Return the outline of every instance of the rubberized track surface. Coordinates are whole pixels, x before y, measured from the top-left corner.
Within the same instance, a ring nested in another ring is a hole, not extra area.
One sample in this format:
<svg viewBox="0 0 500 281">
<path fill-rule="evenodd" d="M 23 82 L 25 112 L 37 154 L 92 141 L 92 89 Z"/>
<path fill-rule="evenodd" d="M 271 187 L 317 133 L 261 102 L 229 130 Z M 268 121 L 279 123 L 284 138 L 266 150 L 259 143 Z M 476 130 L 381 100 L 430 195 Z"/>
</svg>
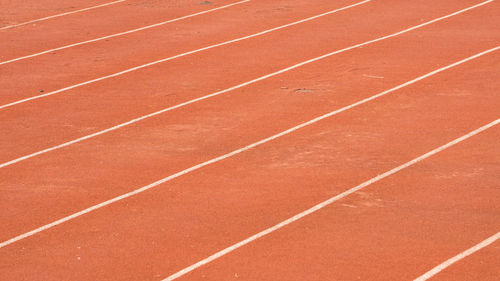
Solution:
<svg viewBox="0 0 500 281">
<path fill-rule="evenodd" d="M 500 79 L 500 6 L 497 1 L 300 0 L 190 1 L 127 0 L 107 5 L 98 1 L 26 1 L 25 8 L 0 0 L 4 10 L 0 15 L 0 215 L 0 280 L 415 280 L 497 280 L 500 275 Z M 32 54 L 102 37 L 96 41 L 24 58 Z M 14 25 L 58 14 L 62 15 L 22 25 Z"/>
</svg>

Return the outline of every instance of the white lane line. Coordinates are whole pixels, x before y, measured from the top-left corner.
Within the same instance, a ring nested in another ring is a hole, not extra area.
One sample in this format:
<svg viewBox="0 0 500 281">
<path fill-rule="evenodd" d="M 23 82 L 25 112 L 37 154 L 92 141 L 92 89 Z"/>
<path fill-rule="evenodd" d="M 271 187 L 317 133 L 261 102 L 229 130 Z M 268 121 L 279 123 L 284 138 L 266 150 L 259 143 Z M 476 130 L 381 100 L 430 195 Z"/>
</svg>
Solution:
<svg viewBox="0 0 500 281">
<path fill-rule="evenodd" d="M 473 131 L 448 143 L 422 155 L 410 161 L 360 184 L 359 185 L 339 194 L 308 209 L 290 218 L 262 231 L 220 251 L 167 277 L 162 281 L 170 281 L 178 278 L 192 271 L 241 247 L 249 243 L 275 231 L 304 217 L 313 213 L 335 202 L 370 185 L 398 172 L 415 164 L 440 152 L 477 134 L 500 123 L 500 119 L 498 119 Z"/>
<path fill-rule="evenodd" d="M 344 10 L 372 1 L 370 0 L 365 0 L 365 1 L 334 10 L 318 15 L 284 25 L 270 29 L 257 33 L 212 45 L 173 56 L 145 64 L 112 74 L 77 84 L 54 91 L 41 95 L 31 97 L 0 106 L 0 110 L 14 105 L 49 96 L 82 86 L 86 85 L 121 75 L 144 68 L 161 63 L 178 58 L 193 54 L 214 48 L 245 40 L 248 39 L 259 36 L 275 31 L 288 27 L 309 21 Z"/>
<path fill-rule="evenodd" d="M 1 62 L 0 63 L 2 65 L 26 59 L 61 50 L 73 47 L 87 44 L 107 39 L 124 35 L 148 29 L 174 22 L 189 18 L 219 10 L 230 7 L 236 5 L 251 1 L 252 0 L 244 0 L 238 2 L 222 6 L 215 8 L 192 14 L 180 17 L 173 19 L 150 25 L 126 31 L 97 38 L 84 41 L 63 46 L 43 51 L 29 55 L 24 56 Z"/>
<path fill-rule="evenodd" d="M 0 27 L 0 30 L 3 30 L 21 26 L 29 24 L 46 20 L 71 14 L 90 10 L 115 4 L 126 1 L 127 0 L 120 0 L 112 2 L 111 2 L 94 6 L 81 9 L 63 13 L 46 17 L 28 21 L 26 22 L 11 25 Z"/>
<path fill-rule="evenodd" d="M 191 167 L 159 180 L 146 186 L 140 188 L 108 200 L 68 216 L 25 233 L 0 243 L 0 248 L 4 247 L 15 242 L 31 236 L 48 229 L 78 217 L 116 202 L 143 192 L 157 186 L 176 178 L 225 159 L 241 153 L 273 140 L 330 117 L 380 97 L 429 77 L 452 67 L 490 52 L 492 51 L 489 50 L 455 63 L 431 72 L 381 93 L 359 101 L 355 103 L 336 110 L 303 123 L 277 134 L 228 153 Z M 496 49 L 500 49 L 499 45 Z"/>
<path fill-rule="evenodd" d="M 84 82 L 70 86 L 44 94 L 27 98 L 3 105 L 0 106 L 0 110 L 22 103 L 53 95 L 72 89 L 97 82 L 103 80 L 118 76 L 134 71 L 157 64 L 206 50 L 221 46 L 240 41 L 261 35 L 296 24 L 319 17 L 324 15 L 329 14 L 369 2 L 371 0 L 368 0 L 328 12 L 324 14 L 275 28 L 251 35 L 224 42 L 170 57 L 142 65 L 109 75 Z M 360 47 L 397 36 L 405 33 L 425 26 L 451 17 L 492 2 L 496 0 L 489 0 L 479 4 L 469 7 L 445 16 L 429 21 L 395 33 L 362 43 L 345 48 L 298 64 L 269 75 L 272 76 L 281 73 L 324 58 L 349 50 Z"/>
<path fill-rule="evenodd" d="M 89 135 L 66 142 L 62 144 L 55 146 L 30 154 L 5 162 L 0 164 L 0 168 L 2 168 L 36 156 L 68 146 L 115 130 L 155 116 L 181 107 L 207 99 L 216 96 L 250 85 L 263 80 L 280 74 L 329 57 L 333 55 L 366 45 L 385 39 L 404 33 L 410 30 L 414 30 L 416 26 L 402 31 L 386 36 L 342 49 L 302 62 L 275 72 L 260 77 L 226 89 L 182 103 L 148 114 L 117 125 Z M 490 52 L 498 50 L 500 46 L 480 53 L 447 67 L 452 67 Z M 438 20 L 438 19 L 417 26 L 421 27 Z M 452 15 L 448 15 L 439 19 L 443 19 Z M 453 15 L 466 10 L 464 10 L 452 14 Z M 466 9 L 467 10 L 473 7 Z"/>
<path fill-rule="evenodd" d="M 415 279 L 414 281 L 423 281 L 427 280 L 445 269 L 454 263 L 472 254 L 493 243 L 500 238 L 500 231 L 492 236 L 483 241 L 478 244 L 455 256 L 447 260 L 421 276 Z"/>
</svg>

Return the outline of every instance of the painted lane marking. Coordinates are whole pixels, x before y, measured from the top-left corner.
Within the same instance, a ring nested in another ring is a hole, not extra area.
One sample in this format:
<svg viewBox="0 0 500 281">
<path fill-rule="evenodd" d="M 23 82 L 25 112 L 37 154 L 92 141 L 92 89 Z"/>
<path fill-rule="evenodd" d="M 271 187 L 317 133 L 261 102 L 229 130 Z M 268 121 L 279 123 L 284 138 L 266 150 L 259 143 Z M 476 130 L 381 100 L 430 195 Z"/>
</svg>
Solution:
<svg viewBox="0 0 500 281">
<path fill-rule="evenodd" d="M 468 256 L 495 242 L 496 240 L 500 239 L 500 231 L 492 236 L 483 241 L 478 244 L 455 256 L 447 260 L 414 280 L 415 281 L 423 281 L 427 280 L 445 269 L 451 265 Z"/>
<path fill-rule="evenodd" d="M 12 28 L 29 24 L 46 20 L 71 14 L 81 12 L 98 8 L 115 4 L 126 1 L 127 0 L 120 0 L 112 2 L 111 2 L 90 7 L 72 11 L 59 14 L 45 17 L 43 18 L 32 20 L 25 22 L 6 26 L 0 27 L 0 30 L 3 30 Z"/>
<path fill-rule="evenodd" d="M 190 272 L 227 254 L 249 243 L 273 232 L 306 216 L 311 214 L 335 202 L 370 185 L 398 172 L 415 164 L 444 150 L 500 123 L 500 119 L 498 119 L 473 131 L 444 145 L 439 147 L 404 164 L 364 182 L 361 184 L 316 205 L 294 216 L 241 241 L 214 254 L 171 275 L 162 281 L 172 281 Z"/>
<path fill-rule="evenodd" d="M 193 17 L 229 7 L 251 1 L 252 0 L 244 0 L 239 2 L 238 2 L 219 7 L 204 11 L 180 17 L 162 22 L 130 30 L 101 37 L 84 41 L 63 46 L 43 51 L 29 55 L 24 56 L 12 59 L 6 61 L 0 62 L 0 65 L 2 65 L 26 59 L 57 51 L 73 47 L 87 44 L 103 40 L 120 36 L 144 30 L 156 27 L 170 23 Z"/>
<path fill-rule="evenodd" d="M 73 219 L 119 201 L 138 194 L 169 181 L 181 176 L 197 170 L 201 168 L 215 163 L 256 147 L 315 123 L 375 99 L 417 82 L 447 69 L 496 50 L 500 49 L 500 46 L 483 52 L 455 63 L 431 72 L 388 90 L 331 112 L 323 115 L 279 133 L 228 153 L 191 167 L 159 180 L 155 182 L 132 191 L 113 198 L 50 223 L 0 243 L 0 248 L 4 247 L 13 243 L 31 236 Z M 499 119 L 481 128 L 488 128 L 500 122 Z M 466 138 L 478 133 L 482 129 L 479 129 L 459 139 Z M 410 165 L 411 161 L 401 166 Z M 448 147 L 453 144 L 447 144 Z M 380 178 L 376 177 L 377 181 Z M 403 169 L 398 167 L 397 169 Z"/>
<path fill-rule="evenodd" d="M 363 46 L 385 39 L 393 37 L 414 29 L 417 27 L 421 27 L 438 20 L 443 19 L 470 9 L 473 7 L 439 18 L 405 30 L 373 40 L 358 44 L 317 57 L 266 75 L 260 77 L 226 89 L 204 96 L 181 103 L 131 120 L 83 137 L 72 140 L 59 145 L 55 146 L 17 158 L 0 164 L 0 168 L 2 168 L 46 153 L 52 151 L 107 133 L 132 124 L 181 107 L 207 99 L 216 96 L 244 87 L 266 79 L 280 74 L 300 67 L 343 52 Z M 447 67 L 452 67 L 490 52 L 497 51 L 500 47 L 496 47 L 460 61 Z M 492 1 L 482 2 L 487 3 Z"/>
<path fill-rule="evenodd" d="M 37 99 L 53 95 L 72 89 L 107 79 L 115 77 L 134 71 L 141 69 L 178 58 L 193 54 L 218 47 L 241 41 L 266 34 L 278 30 L 295 25 L 316 19 L 320 17 L 335 13 L 344 10 L 363 4 L 370 2 L 372 0 L 365 0 L 365 1 L 334 10 L 318 15 L 281 26 L 266 30 L 261 32 L 212 45 L 173 56 L 131 68 L 112 74 L 80 83 L 57 90 L 44 94 L 27 98 L 3 105 L 0 106 L 0 109 L 2 109 L 13 106 L 18 104 Z"/>
</svg>

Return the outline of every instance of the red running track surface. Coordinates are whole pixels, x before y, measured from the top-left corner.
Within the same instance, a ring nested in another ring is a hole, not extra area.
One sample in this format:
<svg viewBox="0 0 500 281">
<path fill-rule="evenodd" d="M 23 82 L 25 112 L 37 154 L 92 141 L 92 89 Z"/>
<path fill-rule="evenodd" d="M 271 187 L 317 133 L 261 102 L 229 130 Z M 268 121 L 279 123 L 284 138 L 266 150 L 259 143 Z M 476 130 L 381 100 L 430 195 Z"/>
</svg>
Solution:
<svg viewBox="0 0 500 281">
<path fill-rule="evenodd" d="M 500 118 L 500 51 L 493 51 L 249 150 L 181 176 L 156 187 L 78 217 L 0 248 L 0 280 L 161 280 L 205 258 L 355 186 Z M 397 86 L 425 74 L 500 45 L 499 20 L 500 5 L 494 1 L 458 15 L 382 41 L 349 50 L 235 90 L 161 114 L 114 131 L 0 168 L 2 242 L 163 178 L 278 133 L 319 116 Z M 182 276 L 178 280 L 413 280 L 439 264 L 500 231 L 499 217 L 500 129 L 496 126 L 487 130 L 219 258 Z M 53 95 L 0 110 L 0 162 L 6 162 L 99 131 L 158 110 L 225 89 L 321 55 L 399 31 L 480 3 L 476 1 L 375 1 L 253 38 L 201 52 Z M 247 35 L 356 3 L 352 1 L 252 1 L 151 29 L 0 66 L 1 104 L 51 91 L 176 54 Z M 85 40 L 232 3 L 218 0 L 201 6 L 199 1 L 183 1 L 171 9 L 158 1 L 130 1 L 0 32 L 2 60 L 81 40 Z M 435 280 L 494 280 L 499 275 L 499 245 L 497 241 L 435 275 Z M 23 21 L 36 15 L 18 8 L 14 20 Z"/>
</svg>

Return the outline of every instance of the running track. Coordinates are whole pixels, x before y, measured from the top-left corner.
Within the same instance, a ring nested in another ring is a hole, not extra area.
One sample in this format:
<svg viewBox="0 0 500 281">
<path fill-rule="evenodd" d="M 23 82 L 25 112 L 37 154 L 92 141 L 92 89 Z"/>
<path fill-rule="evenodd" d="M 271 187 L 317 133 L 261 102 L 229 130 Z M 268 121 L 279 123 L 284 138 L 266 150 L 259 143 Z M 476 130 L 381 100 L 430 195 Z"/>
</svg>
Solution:
<svg viewBox="0 0 500 281">
<path fill-rule="evenodd" d="M 497 280 L 500 275 L 500 146 L 500 79 L 500 6 L 497 1 L 297 0 L 209 1 L 149 1 L 129 0 L 116 3 L 93 1 L 29 1 L 22 8 L 2 0 L 2 27 L 61 14 L 55 17 L 0 30 L 0 61 L 14 61 L 0 65 L 0 108 L 0 119 L 0 223 L 0 280 L 415 280 Z M 51 49 L 174 20 L 161 25 L 20 60 L 15 59 Z"/>
</svg>

